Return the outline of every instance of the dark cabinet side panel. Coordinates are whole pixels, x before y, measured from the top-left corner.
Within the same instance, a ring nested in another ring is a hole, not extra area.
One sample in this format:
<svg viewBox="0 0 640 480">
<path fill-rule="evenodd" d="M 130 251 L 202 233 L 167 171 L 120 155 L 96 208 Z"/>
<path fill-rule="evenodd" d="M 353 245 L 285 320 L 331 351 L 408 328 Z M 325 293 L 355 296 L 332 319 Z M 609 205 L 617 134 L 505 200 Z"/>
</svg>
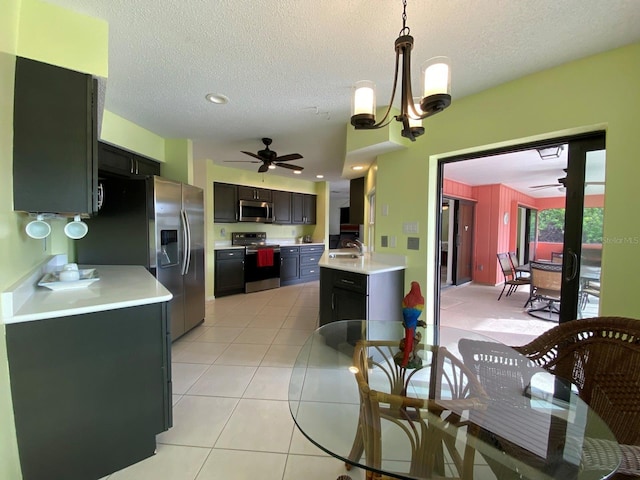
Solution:
<svg viewBox="0 0 640 480">
<path fill-rule="evenodd" d="M 14 157 L 13 161 L 14 209 L 32 212 L 76 213 L 93 214 L 96 209 L 95 191 L 97 187 L 97 172 L 95 168 L 97 105 L 95 99 L 96 84 L 92 76 L 28 59 L 18 57 L 16 61 L 14 108 Z"/>
<path fill-rule="evenodd" d="M 18 445 L 24 480 L 49 479 L 82 480 L 102 477 L 152 455 L 155 449 L 155 435 L 167 429 L 171 421 L 171 392 L 170 353 L 166 339 L 167 322 L 164 304 L 155 304 L 81 315 L 6 325 L 8 357 Z"/>
</svg>

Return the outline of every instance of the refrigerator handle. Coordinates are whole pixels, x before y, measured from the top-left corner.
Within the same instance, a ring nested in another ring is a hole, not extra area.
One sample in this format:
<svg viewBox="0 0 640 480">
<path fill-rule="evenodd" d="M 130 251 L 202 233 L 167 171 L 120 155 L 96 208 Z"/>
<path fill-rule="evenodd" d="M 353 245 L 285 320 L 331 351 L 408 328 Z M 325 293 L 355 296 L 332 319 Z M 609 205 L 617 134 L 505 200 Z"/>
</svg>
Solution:
<svg viewBox="0 0 640 480">
<path fill-rule="evenodd" d="M 188 218 L 185 210 L 181 210 L 181 214 L 183 226 L 183 264 L 181 273 L 183 276 L 187 274 L 189 267 L 191 249 L 190 240 L 190 232 Z"/>
</svg>

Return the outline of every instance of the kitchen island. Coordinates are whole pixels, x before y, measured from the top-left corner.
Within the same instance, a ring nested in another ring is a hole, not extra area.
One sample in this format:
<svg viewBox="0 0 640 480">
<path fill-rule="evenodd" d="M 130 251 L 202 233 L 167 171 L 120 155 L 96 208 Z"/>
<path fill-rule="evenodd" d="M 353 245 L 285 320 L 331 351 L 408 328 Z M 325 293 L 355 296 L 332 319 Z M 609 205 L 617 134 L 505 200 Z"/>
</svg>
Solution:
<svg viewBox="0 0 640 480">
<path fill-rule="evenodd" d="M 401 303 L 404 296 L 404 273 L 406 266 L 405 256 L 370 253 L 359 255 L 356 249 L 325 250 L 319 262 L 320 270 L 320 326 L 339 320 L 369 320 L 402 321 Z"/>
<path fill-rule="evenodd" d="M 155 436 L 170 427 L 172 422 L 171 403 L 170 334 L 167 305 L 172 295 L 142 266 L 95 266 L 100 279 L 85 288 L 55 291 L 35 286 L 45 271 L 56 270 L 60 263 L 53 260 L 47 265 L 43 265 L 2 294 L 2 320 L 6 325 L 6 337 L 13 407 L 23 479 L 98 479 L 155 454 Z"/>
</svg>

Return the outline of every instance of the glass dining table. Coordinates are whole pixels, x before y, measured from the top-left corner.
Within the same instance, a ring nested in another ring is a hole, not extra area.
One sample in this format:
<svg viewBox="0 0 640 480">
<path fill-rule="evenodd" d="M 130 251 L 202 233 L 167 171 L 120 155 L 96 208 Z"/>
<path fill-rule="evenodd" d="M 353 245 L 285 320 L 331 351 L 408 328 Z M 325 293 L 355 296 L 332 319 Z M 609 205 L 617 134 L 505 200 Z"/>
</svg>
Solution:
<svg viewBox="0 0 640 480">
<path fill-rule="evenodd" d="M 569 384 L 536 367 L 516 350 L 474 332 L 451 328 L 417 327 L 416 341 L 407 362 L 403 352 L 405 331 L 400 321 L 381 322 L 349 320 L 331 323 L 318 328 L 307 340 L 296 359 L 289 386 L 289 405 L 295 424 L 305 437 L 326 453 L 343 461 L 347 471 L 353 466 L 364 469 L 368 479 L 390 477 L 404 479 L 448 478 L 471 479 L 606 479 L 614 473 L 620 463 L 620 449 L 607 425 L 578 397 Z"/>
</svg>

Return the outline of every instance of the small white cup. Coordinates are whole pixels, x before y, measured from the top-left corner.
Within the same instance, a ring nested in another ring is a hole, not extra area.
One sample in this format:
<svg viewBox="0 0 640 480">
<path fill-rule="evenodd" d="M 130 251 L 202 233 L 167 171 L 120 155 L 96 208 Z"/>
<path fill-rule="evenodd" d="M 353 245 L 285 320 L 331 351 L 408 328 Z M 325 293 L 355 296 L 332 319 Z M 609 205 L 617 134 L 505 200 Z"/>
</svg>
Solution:
<svg viewBox="0 0 640 480">
<path fill-rule="evenodd" d="M 69 264 L 65 264 L 62 269 L 64 271 L 78 271 L 78 265 L 75 263 L 67 263 Z"/>
<path fill-rule="evenodd" d="M 85 222 L 81 221 L 81 217 L 78 215 L 76 215 L 73 221 L 65 225 L 64 230 L 65 235 L 69 238 L 75 240 L 83 238 L 87 234 L 88 230 L 88 226 Z"/>
<path fill-rule="evenodd" d="M 30 222 L 26 225 L 25 230 L 28 236 L 35 239 L 43 239 L 47 237 L 51 232 L 51 227 L 48 223 L 44 221 L 42 215 L 38 215 L 35 220 Z"/>
<path fill-rule="evenodd" d="M 59 272 L 59 280 L 63 282 L 74 281 L 75 281 L 79 280 L 80 276 L 79 270 L 75 270 L 71 269 L 69 270 L 63 270 Z"/>
</svg>

